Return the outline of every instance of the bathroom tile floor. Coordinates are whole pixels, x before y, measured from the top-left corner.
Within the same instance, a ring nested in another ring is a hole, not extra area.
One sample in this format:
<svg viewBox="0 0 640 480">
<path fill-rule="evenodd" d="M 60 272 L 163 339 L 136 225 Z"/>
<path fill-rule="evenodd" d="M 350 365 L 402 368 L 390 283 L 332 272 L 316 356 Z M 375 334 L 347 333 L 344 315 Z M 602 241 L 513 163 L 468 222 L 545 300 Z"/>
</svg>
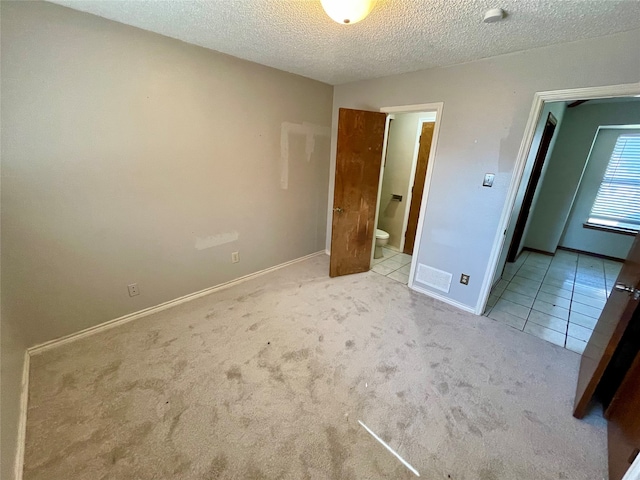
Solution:
<svg viewBox="0 0 640 480">
<path fill-rule="evenodd" d="M 484 315 L 490 318 L 578 353 L 582 353 L 593 332 L 596 323 L 622 267 L 623 263 L 566 251 L 558 250 L 553 257 L 534 252 L 524 251 L 514 263 L 507 263 L 501 279 L 493 288 Z"/>
<path fill-rule="evenodd" d="M 407 284 L 410 271 L 412 256 L 383 247 L 383 257 L 378 259 L 373 259 L 372 264 L 372 271 L 388 277 L 401 283 Z"/>
</svg>

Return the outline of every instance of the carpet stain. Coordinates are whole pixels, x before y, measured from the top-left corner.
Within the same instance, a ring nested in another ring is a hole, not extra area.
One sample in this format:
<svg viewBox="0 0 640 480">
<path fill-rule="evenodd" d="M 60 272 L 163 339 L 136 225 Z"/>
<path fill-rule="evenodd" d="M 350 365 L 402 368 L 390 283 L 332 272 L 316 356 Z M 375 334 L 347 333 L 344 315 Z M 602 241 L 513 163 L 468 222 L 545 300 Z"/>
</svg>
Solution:
<svg viewBox="0 0 640 480">
<path fill-rule="evenodd" d="M 442 395 L 448 394 L 449 390 L 449 386 L 447 382 L 442 382 L 437 385 L 438 392 L 439 391 Z"/>
<path fill-rule="evenodd" d="M 145 341 L 145 346 L 148 347 L 157 344 L 159 340 L 160 336 L 160 332 L 157 330 L 153 330 L 149 332 L 148 331 Z"/>
<path fill-rule="evenodd" d="M 190 471 L 192 463 L 189 459 L 184 458 L 180 455 L 176 455 L 171 462 L 172 465 L 176 465 L 172 472 L 174 476 L 177 475 L 184 474 Z"/>
<path fill-rule="evenodd" d="M 260 289 L 253 292 L 249 293 L 245 295 L 242 295 L 236 298 L 236 301 L 241 302 L 246 302 L 247 300 L 261 296 L 264 292 L 264 289 Z M 230 307 L 231 310 L 234 307 Z"/>
<path fill-rule="evenodd" d="M 482 468 L 479 472 L 478 480 L 498 480 L 497 474 L 493 471 L 486 468 Z"/>
<path fill-rule="evenodd" d="M 424 345 L 429 348 L 434 348 L 445 351 L 451 351 L 452 349 L 452 347 L 442 345 L 436 342 L 431 342 Z"/>
<path fill-rule="evenodd" d="M 242 378 L 241 370 L 239 366 L 235 365 L 226 371 L 226 376 L 228 380 L 241 380 Z"/>
<path fill-rule="evenodd" d="M 247 480 L 269 480 L 269 477 L 257 467 L 252 465 L 250 466 L 249 466 L 245 475 L 243 478 Z"/>
<path fill-rule="evenodd" d="M 320 342 L 323 342 L 324 340 L 324 335 L 320 335 L 318 338 L 319 343 Z"/>
<path fill-rule="evenodd" d="M 122 441 L 103 456 L 107 461 L 113 465 L 117 464 L 121 460 L 125 459 L 135 446 L 144 443 L 155 427 L 151 421 L 146 421 L 136 426 L 132 429 L 128 438 Z M 95 431 L 90 438 L 76 442 L 63 450 L 63 459 L 73 455 L 73 450 L 77 448 L 81 449 L 86 448 L 86 444 L 92 442 L 102 442 L 106 436 L 105 432 Z M 77 446 L 73 445 L 76 443 L 80 444 Z"/>
<path fill-rule="evenodd" d="M 181 359 L 173 365 L 173 376 L 176 377 L 183 373 L 186 368 L 188 364 L 187 360 L 183 359 Z"/>
<path fill-rule="evenodd" d="M 537 416 L 534 412 L 527 410 L 526 410 L 522 412 L 526 418 L 533 423 L 540 425 L 544 425 L 544 424 Z"/>
<path fill-rule="evenodd" d="M 248 330 L 253 331 L 257 330 L 259 326 L 259 324 L 257 323 L 255 323 L 251 325 Z"/>
<path fill-rule="evenodd" d="M 304 348 L 306 349 L 302 349 L 295 351 L 291 351 L 286 353 L 282 355 L 282 359 L 286 362 L 299 362 L 308 358 L 309 356 L 309 348 Z"/>
<path fill-rule="evenodd" d="M 343 472 L 343 467 L 345 462 L 349 456 L 349 449 L 340 441 L 341 437 L 335 427 L 326 427 L 325 432 L 329 446 L 329 451 L 332 470 L 331 473 L 331 478 L 335 480 L 341 480 L 347 478 L 351 478 L 344 475 L 348 472 Z"/>
<path fill-rule="evenodd" d="M 171 437 L 173 436 L 174 432 L 178 425 L 180 420 L 180 418 L 187 409 L 188 408 L 184 408 L 171 418 L 171 421 L 168 433 L 168 436 Z"/>
<path fill-rule="evenodd" d="M 362 301 L 358 299 L 354 299 L 356 300 L 353 300 L 353 303 L 357 312 L 361 314 L 363 313 L 367 313 L 370 311 L 367 304 Z"/>
<path fill-rule="evenodd" d="M 345 342 L 345 347 L 348 349 L 353 349 L 355 346 L 355 342 L 353 340 L 349 340 Z"/>
<path fill-rule="evenodd" d="M 276 381 L 284 383 L 285 381 L 283 373 L 280 366 L 269 365 L 268 364 L 267 369 L 269 371 L 270 377 L 271 378 Z"/>
<path fill-rule="evenodd" d="M 384 364 L 377 366 L 377 371 L 384 374 L 386 379 L 388 379 L 397 372 L 398 368 L 397 366 L 392 366 Z"/>
<path fill-rule="evenodd" d="M 463 388 L 475 388 L 471 384 L 465 381 L 459 381 L 456 383 L 456 387 Z"/>
<path fill-rule="evenodd" d="M 112 362 L 111 362 L 103 369 L 97 374 L 94 380 L 94 384 L 113 374 L 119 370 L 122 364 L 122 360 L 117 360 Z"/>
<path fill-rule="evenodd" d="M 125 392 L 129 392 L 134 389 L 147 390 L 151 390 L 156 392 L 160 394 L 164 392 L 166 387 L 166 381 L 162 379 L 156 378 L 153 378 L 145 380 L 140 380 L 124 383 L 119 390 Z"/>
<path fill-rule="evenodd" d="M 336 314 L 333 315 L 333 318 L 340 324 L 342 324 L 347 317 L 348 319 L 348 316 L 349 315 L 336 313 Z"/>
<path fill-rule="evenodd" d="M 224 453 L 219 453 L 214 458 L 211 463 L 205 477 L 208 480 L 214 480 L 219 478 L 228 468 L 229 462 L 227 457 Z"/>
<path fill-rule="evenodd" d="M 62 378 L 60 384 L 59 389 L 57 393 L 61 393 L 62 391 L 72 389 L 76 389 L 77 387 L 77 380 L 73 374 L 67 373 L 62 376 Z"/>
<path fill-rule="evenodd" d="M 119 445 L 115 447 L 109 452 L 108 457 L 113 465 L 114 465 L 119 461 L 127 457 L 127 450 L 122 446 Z"/>
<path fill-rule="evenodd" d="M 493 459 L 489 461 L 489 465 L 484 467 L 479 470 L 478 480 L 499 480 L 504 469 L 504 465 L 502 461 L 498 459 Z"/>
</svg>

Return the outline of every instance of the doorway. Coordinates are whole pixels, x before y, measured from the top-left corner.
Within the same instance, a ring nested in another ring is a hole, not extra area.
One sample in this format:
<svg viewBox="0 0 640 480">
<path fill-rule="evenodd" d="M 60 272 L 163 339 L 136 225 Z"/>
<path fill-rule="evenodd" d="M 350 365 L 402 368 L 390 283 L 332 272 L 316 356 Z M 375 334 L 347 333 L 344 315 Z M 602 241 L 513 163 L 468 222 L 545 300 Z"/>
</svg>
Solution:
<svg viewBox="0 0 640 480">
<path fill-rule="evenodd" d="M 404 186 L 392 194 L 401 196 L 402 210 L 398 209 L 399 241 L 382 253 L 388 256 L 378 263 L 396 257 L 394 263 L 400 264 L 386 274 L 395 273 L 395 280 L 407 284 L 411 289 L 416 256 L 419 255 L 420 240 L 442 110 L 442 103 L 395 107 L 386 107 L 377 112 L 339 109 L 335 186 L 332 213 L 330 276 L 336 276 L 367 271 L 372 268 L 377 228 L 380 216 L 384 170 L 390 136 L 390 124 L 404 114 L 413 114 L 415 121 L 408 146 L 411 153 L 409 173 L 404 179 Z M 421 148 L 419 143 L 423 125 L 430 123 L 427 129 L 431 141 L 427 148 Z M 413 240 L 412 255 L 404 254 L 406 229 L 413 229 L 409 234 Z M 418 158 L 421 150 L 425 157 L 422 161 Z M 392 199 L 390 193 L 387 205 Z"/>
<path fill-rule="evenodd" d="M 402 283 L 407 284 L 414 247 L 420 208 L 424 188 L 436 117 L 436 112 L 417 112 L 415 113 L 402 113 L 389 116 L 386 142 L 380 174 L 381 178 L 376 211 L 377 215 L 375 247 L 371 266 L 374 272 L 387 276 Z"/>
<path fill-rule="evenodd" d="M 555 132 L 557 124 L 557 120 L 553 113 L 549 112 L 543 129 L 542 136 L 531 174 L 527 186 L 521 209 L 516 223 L 513 236 L 507 257 L 507 262 L 515 262 L 517 257 L 520 252 L 520 247 L 522 243 L 525 227 L 529 216 L 535 193 L 539 183 L 545 161 L 549 152 L 549 148 Z"/>
<path fill-rule="evenodd" d="M 640 172 L 631 180 L 630 170 L 622 165 L 635 154 L 638 135 L 630 123 L 640 118 L 640 99 L 629 96 L 615 98 L 590 99 L 541 102 L 539 120 L 531 137 L 531 146 L 522 173 L 509 223 L 506 227 L 503 251 L 499 258 L 492 290 L 484 311 L 485 315 L 525 332 L 581 354 L 592 337 L 598 320 L 610 296 L 635 235 L 640 228 L 640 209 L 633 201 L 625 208 L 625 198 L 610 200 L 615 196 L 638 190 Z M 633 231 L 620 227 L 625 220 L 635 225 Z M 552 113 L 556 117 L 552 131 L 548 123 Z M 613 217 L 620 217 L 618 223 L 612 227 Z M 634 145 L 623 152 L 621 145 Z M 610 169 L 616 178 L 608 179 Z M 612 218 L 606 218 L 609 209 Z"/>
</svg>

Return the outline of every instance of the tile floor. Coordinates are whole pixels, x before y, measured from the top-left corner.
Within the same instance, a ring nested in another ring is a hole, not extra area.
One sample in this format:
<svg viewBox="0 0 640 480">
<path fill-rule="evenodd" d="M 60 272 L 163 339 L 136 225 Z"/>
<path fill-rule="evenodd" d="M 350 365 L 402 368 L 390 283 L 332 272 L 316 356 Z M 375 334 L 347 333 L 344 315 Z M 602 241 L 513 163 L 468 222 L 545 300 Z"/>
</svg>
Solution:
<svg viewBox="0 0 640 480">
<path fill-rule="evenodd" d="M 388 277 L 401 283 L 407 284 L 410 271 L 412 256 L 383 247 L 383 257 L 379 259 L 373 259 L 372 266 L 372 271 Z"/>
<path fill-rule="evenodd" d="M 488 317 L 578 353 L 582 353 L 593 332 L 595 325 L 622 267 L 622 263 L 581 254 L 558 250 L 554 257 L 524 250 L 515 263 L 507 263 L 501 279 L 492 290 L 485 313 Z"/>
</svg>

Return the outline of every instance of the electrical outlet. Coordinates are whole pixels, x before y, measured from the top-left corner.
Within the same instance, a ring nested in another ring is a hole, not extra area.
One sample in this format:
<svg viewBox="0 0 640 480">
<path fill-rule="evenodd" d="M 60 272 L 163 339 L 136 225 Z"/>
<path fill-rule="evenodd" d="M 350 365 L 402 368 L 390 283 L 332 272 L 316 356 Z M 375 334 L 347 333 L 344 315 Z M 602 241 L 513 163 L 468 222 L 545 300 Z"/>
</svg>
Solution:
<svg viewBox="0 0 640 480">
<path fill-rule="evenodd" d="M 139 291 L 137 283 L 132 284 L 128 285 L 128 288 L 129 296 L 132 297 L 139 295 Z"/>
<path fill-rule="evenodd" d="M 470 276 L 466 274 L 461 274 L 460 281 L 461 284 L 468 285 L 469 283 Z"/>
<path fill-rule="evenodd" d="M 239 261 L 239 252 L 232 252 L 231 257 L 232 264 L 233 263 L 238 263 Z"/>
</svg>

